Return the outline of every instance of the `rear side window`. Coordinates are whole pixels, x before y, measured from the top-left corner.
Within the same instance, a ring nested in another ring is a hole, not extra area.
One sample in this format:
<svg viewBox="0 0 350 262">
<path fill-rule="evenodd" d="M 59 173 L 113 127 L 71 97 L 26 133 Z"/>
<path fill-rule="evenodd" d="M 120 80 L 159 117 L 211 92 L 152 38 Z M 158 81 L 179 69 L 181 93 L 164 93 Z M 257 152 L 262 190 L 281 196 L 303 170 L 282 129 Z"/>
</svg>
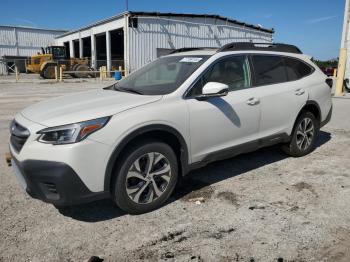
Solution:
<svg viewBox="0 0 350 262">
<path fill-rule="evenodd" d="M 255 85 L 258 86 L 274 84 L 278 83 L 287 82 L 288 80 L 284 64 L 283 58 L 279 56 L 261 55 L 252 55 L 252 62 L 254 70 L 255 78 Z"/>
<path fill-rule="evenodd" d="M 314 69 L 310 66 L 303 62 L 297 59 L 286 57 L 284 58 L 285 62 L 288 79 L 290 81 L 294 81 L 302 78 L 309 75 L 313 72 Z"/>
</svg>

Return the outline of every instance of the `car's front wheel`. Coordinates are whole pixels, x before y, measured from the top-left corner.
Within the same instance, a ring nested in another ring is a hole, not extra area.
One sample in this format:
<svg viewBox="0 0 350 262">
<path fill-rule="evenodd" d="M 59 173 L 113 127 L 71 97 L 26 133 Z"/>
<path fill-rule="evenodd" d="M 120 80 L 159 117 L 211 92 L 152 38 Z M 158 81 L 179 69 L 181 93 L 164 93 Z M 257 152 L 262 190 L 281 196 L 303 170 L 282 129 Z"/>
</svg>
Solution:
<svg viewBox="0 0 350 262">
<path fill-rule="evenodd" d="M 123 157 L 119 162 L 119 167 L 117 171 L 115 182 L 114 193 L 115 201 L 120 208 L 131 214 L 139 214 L 148 212 L 158 208 L 167 200 L 173 191 L 177 181 L 178 171 L 178 167 L 176 155 L 170 146 L 164 143 L 158 142 L 146 142 L 130 147 L 125 153 Z"/>
<path fill-rule="evenodd" d="M 308 154 L 314 150 L 317 137 L 319 130 L 319 122 L 312 113 L 308 111 L 305 111 L 301 113 L 296 122 L 291 136 L 291 141 L 287 144 L 283 145 L 282 148 L 285 153 L 294 157 L 300 157 Z"/>
</svg>

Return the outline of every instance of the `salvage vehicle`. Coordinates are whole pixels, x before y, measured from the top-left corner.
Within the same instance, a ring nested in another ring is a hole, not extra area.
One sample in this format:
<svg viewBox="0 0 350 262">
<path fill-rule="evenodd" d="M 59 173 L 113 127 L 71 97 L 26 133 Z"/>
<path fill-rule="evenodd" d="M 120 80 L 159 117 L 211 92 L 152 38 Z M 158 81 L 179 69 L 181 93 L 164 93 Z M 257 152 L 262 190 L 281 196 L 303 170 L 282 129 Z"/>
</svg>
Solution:
<svg viewBox="0 0 350 262">
<path fill-rule="evenodd" d="M 195 168 L 202 167 L 213 161 L 230 158 L 238 154 L 250 152 L 262 147 L 279 144 L 288 155 L 295 157 L 305 156 L 314 150 L 320 128 L 330 121 L 332 112 L 331 89 L 332 83 L 314 63 L 295 46 L 283 44 L 230 43 L 218 49 L 208 48 L 183 48 L 152 62 L 120 81 L 106 88 L 55 98 L 32 105 L 16 115 L 11 125 L 10 149 L 14 171 L 26 192 L 33 197 L 58 206 L 72 205 L 104 198 L 112 198 L 120 208 L 131 214 L 139 214 L 151 211 L 162 206 L 172 193 L 178 180 Z"/>
</svg>

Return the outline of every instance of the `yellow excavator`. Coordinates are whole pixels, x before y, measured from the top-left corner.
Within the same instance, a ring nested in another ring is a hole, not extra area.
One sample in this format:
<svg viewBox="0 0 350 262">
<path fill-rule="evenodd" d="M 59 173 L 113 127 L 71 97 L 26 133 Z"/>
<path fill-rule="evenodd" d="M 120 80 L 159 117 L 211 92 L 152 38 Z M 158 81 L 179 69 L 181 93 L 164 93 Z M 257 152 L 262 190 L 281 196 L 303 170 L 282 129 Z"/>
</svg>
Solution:
<svg viewBox="0 0 350 262">
<path fill-rule="evenodd" d="M 35 55 L 31 56 L 26 66 L 27 72 L 38 73 L 40 74 L 40 76 L 46 79 L 55 79 L 55 68 L 62 67 L 63 71 L 70 71 L 73 73 L 68 73 L 73 77 L 82 78 L 92 76 L 94 76 L 87 71 L 93 71 L 89 66 L 89 61 L 85 58 L 82 59 L 78 58 L 67 58 L 66 48 L 63 46 L 49 46 L 45 48 L 42 48 L 42 52 Z"/>
</svg>

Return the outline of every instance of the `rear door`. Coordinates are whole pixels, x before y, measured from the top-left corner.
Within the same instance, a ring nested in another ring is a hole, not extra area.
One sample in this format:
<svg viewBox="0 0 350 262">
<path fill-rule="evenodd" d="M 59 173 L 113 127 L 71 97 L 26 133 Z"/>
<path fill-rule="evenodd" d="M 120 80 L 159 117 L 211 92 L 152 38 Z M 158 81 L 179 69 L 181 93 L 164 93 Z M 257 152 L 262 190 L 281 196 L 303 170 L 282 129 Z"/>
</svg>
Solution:
<svg viewBox="0 0 350 262">
<path fill-rule="evenodd" d="M 259 132 L 262 138 L 286 133 L 287 134 L 291 133 L 290 127 L 302 106 L 306 103 L 308 96 L 307 91 L 303 85 L 299 81 L 299 77 L 294 71 L 295 66 L 290 59 L 283 56 L 258 54 L 256 55 L 251 55 L 251 61 L 254 74 L 254 83 L 256 94 L 260 99 L 261 103 L 261 118 Z"/>
</svg>

